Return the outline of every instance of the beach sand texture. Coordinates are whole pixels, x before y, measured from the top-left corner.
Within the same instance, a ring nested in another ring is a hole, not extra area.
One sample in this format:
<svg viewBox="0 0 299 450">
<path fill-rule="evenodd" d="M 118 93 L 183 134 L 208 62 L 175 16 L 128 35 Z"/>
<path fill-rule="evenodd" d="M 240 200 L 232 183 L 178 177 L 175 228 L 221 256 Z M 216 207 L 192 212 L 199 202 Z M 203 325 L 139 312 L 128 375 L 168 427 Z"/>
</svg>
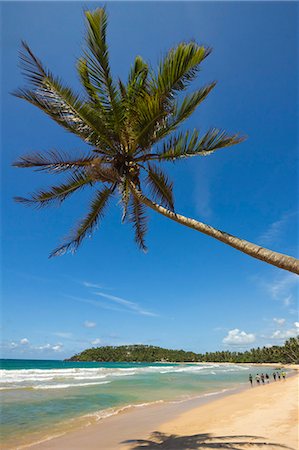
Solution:
<svg viewBox="0 0 299 450">
<path fill-rule="evenodd" d="M 116 449 L 131 450 L 167 450 L 226 449 L 232 450 L 263 449 L 287 449 L 298 450 L 298 374 L 286 380 L 251 388 L 241 392 L 210 401 L 203 405 L 186 411 L 182 405 L 159 405 L 129 412 L 106 419 L 99 424 L 75 431 L 61 437 L 35 445 L 32 449 L 51 450 L 112 450 Z"/>
</svg>

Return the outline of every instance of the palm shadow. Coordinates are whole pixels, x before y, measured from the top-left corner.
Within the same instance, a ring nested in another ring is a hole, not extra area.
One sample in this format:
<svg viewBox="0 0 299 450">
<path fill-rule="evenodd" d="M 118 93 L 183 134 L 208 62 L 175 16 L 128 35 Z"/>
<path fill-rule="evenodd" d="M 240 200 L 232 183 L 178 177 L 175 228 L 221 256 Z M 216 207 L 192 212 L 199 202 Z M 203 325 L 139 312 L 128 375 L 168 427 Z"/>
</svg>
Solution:
<svg viewBox="0 0 299 450">
<path fill-rule="evenodd" d="M 266 439 L 258 436 L 246 435 L 222 436 L 214 436 L 208 433 L 186 436 L 170 435 L 156 431 L 151 434 L 150 439 L 146 440 L 141 439 L 137 440 L 127 440 L 122 442 L 122 444 L 131 444 L 130 450 L 140 450 L 144 449 L 149 450 L 197 450 L 204 449 L 209 450 L 216 449 L 239 450 L 259 449 L 262 448 L 282 450 L 282 449 L 295 450 L 290 447 L 278 443 L 270 442 Z"/>
</svg>

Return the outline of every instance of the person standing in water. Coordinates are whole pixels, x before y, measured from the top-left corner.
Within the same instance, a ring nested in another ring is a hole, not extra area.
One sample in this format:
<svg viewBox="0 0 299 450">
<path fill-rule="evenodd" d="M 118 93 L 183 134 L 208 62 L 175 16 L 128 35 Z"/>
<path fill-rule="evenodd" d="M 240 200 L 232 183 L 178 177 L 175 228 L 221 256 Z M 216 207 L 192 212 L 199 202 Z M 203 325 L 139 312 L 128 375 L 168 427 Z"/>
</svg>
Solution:
<svg viewBox="0 0 299 450">
<path fill-rule="evenodd" d="M 274 381 L 276 381 L 276 373 L 274 371 L 273 374 Z"/>
<path fill-rule="evenodd" d="M 258 385 L 260 384 L 260 377 L 258 373 L 255 378 Z"/>
<path fill-rule="evenodd" d="M 261 380 L 264 385 L 265 378 L 263 372 L 261 375 Z"/>
<path fill-rule="evenodd" d="M 252 387 L 253 383 L 253 379 L 251 374 L 249 374 L 249 381 Z"/>
<path fill-rule="evenodd" d="M 286 372 L 282 371 L 284 372 L 281 372 L 282 377 L 285 381 L 286 377 Z"/>
<path fill-rule="evenodd" d="M 268 373 L 266 373 L 265 378 L 267 383 L 269 383 L 269 377 Z"/>
</svg>

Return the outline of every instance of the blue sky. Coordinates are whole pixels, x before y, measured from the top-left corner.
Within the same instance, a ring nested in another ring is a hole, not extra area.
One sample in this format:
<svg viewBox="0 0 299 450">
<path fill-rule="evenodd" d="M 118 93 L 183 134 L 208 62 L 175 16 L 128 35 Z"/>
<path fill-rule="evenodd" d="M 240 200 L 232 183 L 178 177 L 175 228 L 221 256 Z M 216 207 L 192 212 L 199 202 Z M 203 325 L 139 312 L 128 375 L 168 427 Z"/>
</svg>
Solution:
<svg viewBox="0 0 299 450">
<path fill-rule="evenodd" d="M 2 356 L 14 358 L 64 358 L 93 345 L 116 345 L 130 343 L 142 343 L 202 352 L 220 349 L 243 349 L 259 345 L 281 344 L 288 337 L 295 335 L 297 325 L 297 277 L 253 259 L 231 248 L 151 212 L 147 240 L 149 252 L 145 255 L 136 248 L 130 226 L 120 224 L 121 212 L 116 200 L 96 234 L 85 242 L 76 254 L 51 259 L 47 256 L 85 212 L 90 193 L 81 193 L 58 208 L 39 210 L 29 209 L 13 202 L 12 198 L 56 182 L 50 175 L 12 168 L 11 163 L 22 154 L 56 148 L 64 151 L 83 150 L 87 147 L 32 106 L 10 95 L 11 91 L 25 84 L 18 66 L 18 54 L 21 39 L 26 40 L 47 67 L 73 87 L 80 89 L 74 66 L 82 47 L 84 32 L 83 10 L 103 5 L 96 2 L 2 2 L 2 11 L 2 246 Z M 155 67 L 161 55 L 180 41 L 194 39 L 213 48 L 213 52 L 205 62 L 193 89 L 213 80 L 218 80 L 218 85 L 186 125 L 203 130 L 213 126 L 232 132 L 240 131 L 248 136 L 247 142 L 204 158 L 193 158 L 166 169 L 175 182 L 175 205 L 178 212 L 207 222 L 223 230 L 281 252 L 296 256 L 298 220 L 297 166 L 298 142 L 296 127 L 298 119 L 297 90 L 298 75 L 296 34 L 298 4 L 289 2 L 228 2 L 122 3 L 111 2 L 106 5 L 109 16 L 108 41 L 110 46 L 111 64 L 114 74 L 124 79 L 135 56 L 139 54 Z"/>
</svg>

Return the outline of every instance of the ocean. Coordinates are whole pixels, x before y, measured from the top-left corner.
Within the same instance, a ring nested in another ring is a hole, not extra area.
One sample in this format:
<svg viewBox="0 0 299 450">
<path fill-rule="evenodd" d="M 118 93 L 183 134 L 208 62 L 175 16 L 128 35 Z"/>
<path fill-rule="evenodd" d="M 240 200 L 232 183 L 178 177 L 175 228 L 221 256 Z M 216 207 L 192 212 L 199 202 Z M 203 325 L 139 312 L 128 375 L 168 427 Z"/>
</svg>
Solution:
<svg viewBox="0 0 299 450">
<path fill-rule="evenodd" d="M 141 363 L 109 363 L 30 360 L 0 360 L 1 430 L 1 441 L 5 449 L 21 448 L 31 443 L 38 442 L 76 427 L 90 424 L 122 411 L 145 406 L 157 402 L 179 402 L 189 398 L 211 395 L 248 384 L 248 375 L 260 372 L 272 374 L 273 368 L 263 367 L 259 369 L 246 364 L 223 364 L 211 363 L 207 364 Z"/>
</svg>

